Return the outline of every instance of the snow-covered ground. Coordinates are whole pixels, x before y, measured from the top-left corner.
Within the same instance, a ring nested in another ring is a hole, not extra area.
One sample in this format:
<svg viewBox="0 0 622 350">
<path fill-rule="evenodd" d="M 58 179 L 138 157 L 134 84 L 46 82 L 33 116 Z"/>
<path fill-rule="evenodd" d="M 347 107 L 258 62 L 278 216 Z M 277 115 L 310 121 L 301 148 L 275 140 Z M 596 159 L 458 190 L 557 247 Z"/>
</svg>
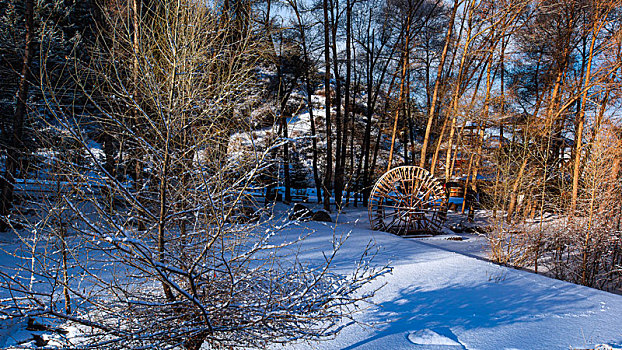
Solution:
<svg viewBox="0 0 622 350">
<path fill-rule="evenodd" d="M 286 240 L 299 235 L 302 228 L 316 230 L 305 242 L 298 256 L 301 262 L 323 261 L 323 252 L 331 252 L 333 234 L 349 233 L 350 237 L 337 255 L 334 266 L 337 272 L 350 272 L 370 241 L 374 242 L 377 253 L 373 263 L 380 266 L 387 264 L 392 267 L 392 273 L 382 277 L 371 285 L 369 289 L 384 285 L 372 299 L 373 305 L 366 305 L 356 317 L 361 324 L 348 326 L 335 338 L 324 342 L 291 344 L 287 349 L 562 349 L 594 349 L 597 344 L 606 344 L 614 348 L 622 348 L 622 296 L 584 287 L 526 272 L 496 265 L 484 260 L 486 253 L 486 240 L 470 233 L 413 239 L 370 230 L 365 209 L 348 208 L 345 213 L 331 215 L 338 223 L 307 222 L 287 229 L 274 238 Z M 6 324 L 0 324 L 0 346 L 32 341 L 31 332 L 24 330 L 24 324 Z M 4 252 L 0 252 L 2 265 L 15 262 Z M 13 240 L 3 240 L 0 244 L 6 249 L 15 245 Z M 461 237 L 463 240 L 447 240 L 448 237 Z M 459 221 L 462 217 L 454 214 L 453 221 Z"/>
<path fill-rule="evenodd" d="M 371 239 L 380 250 L 374 261 L 378 264 L 389 263 L 393 268 L 392 273 L 379 280 L 377 284 L 386 284 L 373 299 L 374 305 L 361 312 L 358 319 L 369 326 L 355 325 L 348 327 L 334 339 L 323 343 L 295 344 L 290 348 L 303 349 L 546 349 L 591 349 L 600 344 L 606 344 L 614 348 L 622 348 L 622 296 L 553 279 L 527 272 L 496 265 L 476 257 L 485 255 L 484 242 L 471 235 L 461 242 L 438 239 L 409 239 L 369 229 L 365 210 L 351 210 L 338 217 L 337 233 L 350 231 L 350 238 L 336 260 L 336 267 L 344 272 Z M 328 249 L 335 225 L 313 222 L 306 224 L 317 230 L 307 243 L 309 250 L 304 256 L 309 259 L 321 259 L 321 249 Z M 464 251 L 473 256 L 466 256 L 455 251 Z"/>
</svg>

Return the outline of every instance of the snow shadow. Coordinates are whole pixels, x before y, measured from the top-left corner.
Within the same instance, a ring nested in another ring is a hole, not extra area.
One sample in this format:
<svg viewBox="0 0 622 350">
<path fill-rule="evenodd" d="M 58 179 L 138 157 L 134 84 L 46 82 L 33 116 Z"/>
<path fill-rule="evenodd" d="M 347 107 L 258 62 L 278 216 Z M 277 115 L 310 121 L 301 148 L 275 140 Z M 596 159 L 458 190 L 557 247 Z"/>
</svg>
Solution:
<svg viewBox="0 0 622 350">
<path fill-rule="evenodd" d="M 540 318 L 546 318 L 546 314 L 566 312 L 567 305 L 574 305 L 583 298 L 574 294 L 564 292 L 571 287 L 563 287 L 553 290 L 532 290 L 519 288 L 515 285 L 490 282 L 471 286 L 456 285 L 430 291 L 423 291 L 417 287 L 405 289 L 393 300 L 379 304 L 379 309 L 364 321 L 378 324 L 379 331 L 375 335 L 351 345 L 344 349 L 355 349 L 360 346 L 393 334 L 406 334 L 413 331 L 430 330 L 453 341 L 460 342 L 453 331 L 458 330 L 462 332 L 471 330 L 479 332 L 486 327 L 490 329 L 505 325 L 512 325 L 524 322 L 533 322 Z M 520 344 L 525 334 L 516 334 L 515 342 L 509 341 L 511 343 Z M 573 312 L 581 312 L 575 308 Z"/>
<path fill-rule="evenodd" d="M 462 343 L 454 332 L 462 333 L 472 331 L 479 333 L 486 329 L 491 330 L 504 326 L 510 326 L 526 322 L 532 323 L 551 317 L 551 314 L 563 314 L 568 312 L 568 306 L 572 305 L 572 313 L 588 312 L 590 310 L 577 310 L 576 305 L 585 298 L 570 292 L 573 287 L 569 285 L 553 289 L 538 289 L 522 288 L 512 283 L 507 284 L 492 282 L 477 284 L 470 286 L 460 285 L 446 286 L 440 289 L 424 291 L 419 287 L 404 288 L 395 299 L 378 304 L 378 310 L 370 314 L 365 321 L 377 325 L 378 333 L 343 349 L 355 349 L 361 346 L 394 334 L 407 334 L 411 332 L 430 330 L 455 342 Z M 525 335 L 518 332 L 513 340 L 504 335 L 506 344 L 523 344 Z"/>
<path fill-rule="evenodd" d="M 383 232 L 370 230 L 364 217 L 358 223 L 346 220 L 338 225 L 311 222 L 301 225 L 314 232 L 300 245 L 298 260 L 314 265 L 330 252 L 333 233 L 338 236 L 349 232 L 349 238 L 336 255 L 332 265 L 335 272 L 348 274 L 370 241 L 376 243 L 372 250 L 377 253 L 371 266 L 390 265 L 394 272 L 375 281 L 370 288 L 385 284 L 372 299 L 378 305 L 362 312 L 359 321 L 374 326 L 347 330 L 326 346 L 312 345 L 311 348 L 370 349 L 502 349 L 506 348 L 543 349 L 594 348 L 594 344 L 606 343 L 615 347 L 622 343 L 621 321 L 622 299 L 615 295 L 525 272 L 496 265 L 479 257 L 459 253 L 424 242 L 407 239 Z M 361 217 L 360 213 L 353 212 L 343 219 Z M 284 236 L 295 234 L 299 229 L 283 231 Z"/>
</svg>

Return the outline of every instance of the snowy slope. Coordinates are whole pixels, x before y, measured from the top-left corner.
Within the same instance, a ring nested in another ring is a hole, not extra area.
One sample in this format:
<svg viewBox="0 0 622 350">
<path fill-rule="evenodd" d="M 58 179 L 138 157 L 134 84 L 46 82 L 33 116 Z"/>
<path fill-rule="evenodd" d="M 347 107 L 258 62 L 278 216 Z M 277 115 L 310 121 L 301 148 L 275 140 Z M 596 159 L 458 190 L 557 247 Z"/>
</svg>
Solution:
<svg viewBox="0 0 622 350">
<path fill-rule="evenodd" d="M 622 347 L 622 296 L 564 282 L 526 272 L 503 267 L 478 259 L 435 247 L 420 241 L 369 230 L 365 212 L 359 211 L 340 216 L 339 221 L 350 221 L 337 226 L 336 233 L 351 231 L 351 236 L 338 258 L 337 267 L 345 272 L 369 240 L 374 240 L 380 249 L 375 261 L 379 264 L 390 262 L 394 272 L 376 283 L 387 283 L 373 299 L 377 305 L 362 312 L 358 319 L 374 327 L 349 326 L 335 338 L 324 343 L 298 344 L 290 347 L 298 349 L 548 349 L 591 348 L 598 344 L 607 344 L 614 347 Z M 321 259 L 321 249 L 329 250 L 334 224 L 308 223 L 317 231 L 307 243 L 309 251 L 303 256 L 308 259 Z M 352 221 L 357 217 L 362 219 L 357 222 Z"/>
</svg>

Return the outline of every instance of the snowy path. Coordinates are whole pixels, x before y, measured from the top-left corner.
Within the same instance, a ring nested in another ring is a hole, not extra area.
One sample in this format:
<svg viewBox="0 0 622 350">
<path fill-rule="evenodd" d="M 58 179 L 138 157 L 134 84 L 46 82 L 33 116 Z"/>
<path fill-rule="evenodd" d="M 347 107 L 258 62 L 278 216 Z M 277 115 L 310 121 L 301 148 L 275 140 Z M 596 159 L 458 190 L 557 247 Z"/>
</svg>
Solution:
<svg viewBox="0 0 622 350">
<path fill-rule="evenodd" d="M 295 345 L 290 348 L 309 349 L 546 349 L 592 348 L 597 344 L 608 344 L 614 347 L 622 348 L 622 296 L 564 282 L 526 272 L 503 267 L 478 259 L 435 247 L 427 243 L 369 230 L 365 218 L 357 223 L 345 223 L 337 226 L 337 232 L 351 231 L 351 236 L 340 254 L 336 266 L 345 271 L 370 239 L 375 240 L 380 251 L 375 261 L 379 264 L 390 262 L 394 272 L 377 283 L 387 283 L 373 300 L 378 305 L 362 312 L 359 319 L 375 327 L 350 326 L 329 342 Z M 302 255 L 311 260 L 320 257 L 319 250 L 328 248 L 333 226 L 319 223 L 308 223 L 316 232 L 306 244 L 310 250 Z M 365 217 L 363 212 L 345 215 L 346 222 L 357 216 Z"/>
</svg>

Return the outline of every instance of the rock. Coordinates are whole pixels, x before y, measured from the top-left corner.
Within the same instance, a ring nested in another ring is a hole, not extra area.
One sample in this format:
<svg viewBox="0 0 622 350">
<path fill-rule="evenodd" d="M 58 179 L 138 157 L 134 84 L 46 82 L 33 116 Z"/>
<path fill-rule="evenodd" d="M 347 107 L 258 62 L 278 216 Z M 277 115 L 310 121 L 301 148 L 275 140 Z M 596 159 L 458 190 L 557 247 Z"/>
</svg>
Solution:
<svg viewBox="0 0 622 350">
<path fill-rule="evenodd" d="M 450 227 L 451 231 L 454 231 L 451 233 L 461 233 L 465 231 L 465 227 L 460 223 L 456 223 L 458 224 L 453 225 Z"/>
<path fill-rule="evenodd" d="M 68 334 L 68 331 L 62 328 L 55 328 L 51 326 L 39 323 L 36 322 L 34 318 L 30 317 L 27 324 L 26 330 L 40 332 L 55 332 L 61 334 Z"/>
<path fill-rule="evenodd" d="M 445 240 L 456 241 L 463 241 L 463 237 L 459 236 L 451 236 L 444 239 L 447 239 Z"/>
<path fill-rule="evenodd" d="M 35 342 L 35 346 L 40 347 L 45 347 L 49 342 L 49 340 L 47 340 L 41 335 L 36 334 L 32 334 L 33 338 L 33 339 Z"/>
<path fill-rule="evenodd" d="M 321 209 L 313 213 L 312 220 L 315 221 L 328 222 L 332 222 L 332 220 L 329 214 L 326 210 Z"/>
<path fill-rule="evenodd" d="M 299 203 L 296 203 L 293 208 L 293 210 L 289 217 L 290 220 L 307 221 L 311 219 L 314 215 L 314 213 L 309 209 L 305 206 Z"/>
<path fill-rule="evenodd" d="M 28 320 L 26 330 L 33 331 L 49 331 L 50 329 L 50 327 L 46 325 L 42 324 L 36 322 L 35 319 L 30 317 Z"/>
</svg>

